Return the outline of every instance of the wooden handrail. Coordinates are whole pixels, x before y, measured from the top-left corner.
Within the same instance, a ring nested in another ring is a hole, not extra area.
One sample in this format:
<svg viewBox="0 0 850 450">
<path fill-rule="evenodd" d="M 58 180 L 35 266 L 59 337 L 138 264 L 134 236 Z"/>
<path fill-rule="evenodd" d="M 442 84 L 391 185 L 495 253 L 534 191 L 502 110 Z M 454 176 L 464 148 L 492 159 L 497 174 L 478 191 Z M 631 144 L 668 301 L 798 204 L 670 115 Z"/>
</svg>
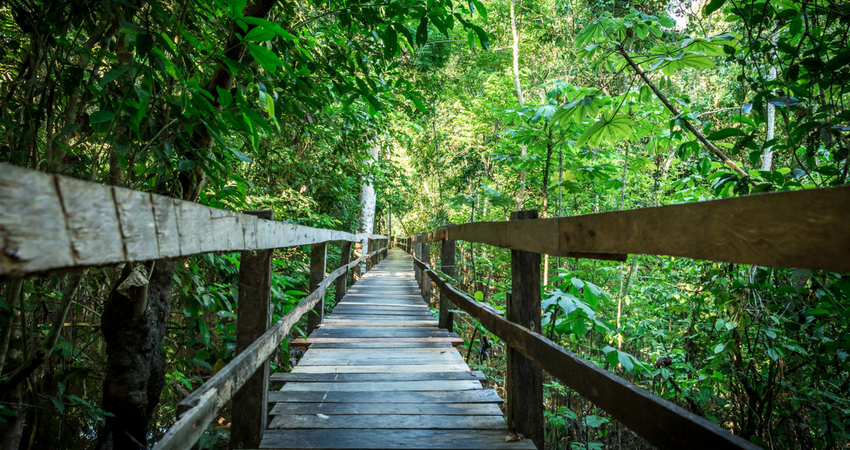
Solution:
<svg viewBox="0 0 850 450">
<path fill-rule="evenodd" d="M 285 315 L 249 347 L 238 355 L 211 378 L 177 405 L 178 419 L 155 446 L 153 450 L 181 450 L 191 448 L 205 431 L 207 426 L 213 421 L 217 411 L 233 398 L 233 396 L 273 353 L 289 333 L 292 327 L 322 299 L 331 283 L 356 265 L 386 249 L 382 248 L 340 267 L 328 275 L 313 292 L 303 299 L 298 305 Z"/>
<path fill-rule="evenodd" d="M 655 395 L 576 355 L 543 336 L 504 318 L 493 307 L 478 302 L 453 287 L 427 265 L 414 257 L 414 264 L 437 285 L 440 290 L 455 306 L 468 313 L 492 333 L 556 378 L 602 409 L 657 448 L 664 449 L 738 449 L 755 450 L 760 448 L 702 418 Z"/>
<path fill-rule="evenodd" d="M 334 241 L 362 242 L 368 239 L 386 239 L 383 235 L 355 234 L 340 231 L 320 229 L 263 219 L 153 194 L 78 180 L 0 163 L 0 280 L 75 268 L 183 257 L 201 253 L 272 249 Z"/>
<path fill-rule="evenodd" d="M 760 194 L 719 200 L 559 218 L 497 222 L 483 222 L 463 224 L 412 237 L 415 242 L 435 242 L 443 240 L 459 240 L 550 255 L 623 261 L 627 254 L 663 255 L 724 262 L 817 270 L 850 271 L 850 233 L 845 232 L 850 220 L 850 186 Z"/>
</svg>

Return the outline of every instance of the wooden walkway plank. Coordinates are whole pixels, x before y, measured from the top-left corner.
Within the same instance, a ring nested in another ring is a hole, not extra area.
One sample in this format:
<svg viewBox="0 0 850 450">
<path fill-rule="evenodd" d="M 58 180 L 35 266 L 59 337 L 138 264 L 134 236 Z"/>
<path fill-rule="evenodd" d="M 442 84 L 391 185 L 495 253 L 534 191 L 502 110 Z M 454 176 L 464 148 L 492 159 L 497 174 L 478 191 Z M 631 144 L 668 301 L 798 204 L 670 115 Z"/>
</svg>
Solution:
<svg viewBox="0 0 850 450">
<path fill-rule="evenodd" d="M 269 429 L 360 429 L 364 428 L 379 429 L 494 429 L 504 430 L 508 428 L 503 417 L 489 415 L 485 416 L 468 415 L 448 419 L 442 415 L 394 415 L 386 414 L 364 415 L 325 415 L 325 418 L 315 415 L 301 414 L 297 415 L 276 415 L 269 425 Z"/>
<path fill-rule="evenodd" d="M 290 373 L 273 374 L 270 381 L 282 387 L 269 393 L 271 419 L 260 448 L 284 449 L 535 449 L 531 440 L 505 442 L 510 433 L 500 407 L 502 400 L 495 391 L 481 386 L 487 380 L 481 371 L 471 371 L 455 347 L 463 342 L 456 334 L 437 327 L 438 321 L 422 298 L 413 276 L 413 260 L 401 250 L 390 250 L 387 257 L 352 286 L 325 321 L 305 339 L 294 339 L 289 346 L 308 349 Z"/>
<path fill-rule="evenodd" d="M 317 374 L 291 373 L 277 373 L 272 375 L 270 379 L 274 382 L 310 382 L 317 383 L 331 381 L 340 383 L 370 381 L 415 381 L 438 380 L 468 380 L 487 381 L 482 371 L 470 371 L 468 372 L 444 372 L 390 373 L 362 374 L 333 374 L 329 373 Z"/>
<path fill-rule="evenodd" d="M 408 403 L 391 404 L 343 403 L 277 403 L 271 411 L 271 415 L 318 414 L 332 415 L 379 414 L 406 415 L 473 415 L 477 416 L 494 415 L 503 418 L 503 414 L 497 403 L 444 403 L 440 404 Z"/>
<path fill-rule="evenodd" d="M 478 450 L 535 449 L 534 445 L 528 440 L 512 442 L 504 442 L 509 433 L 502 430 L 440 430 L 378 429 L 296 429 L 294 430 L 268 430 L 260 448 L 289 449 L 303 448 L 316 450 L 325 449 L 382 449 L 386 450 L 403 449 L 462 450 Z"/>
</svg>

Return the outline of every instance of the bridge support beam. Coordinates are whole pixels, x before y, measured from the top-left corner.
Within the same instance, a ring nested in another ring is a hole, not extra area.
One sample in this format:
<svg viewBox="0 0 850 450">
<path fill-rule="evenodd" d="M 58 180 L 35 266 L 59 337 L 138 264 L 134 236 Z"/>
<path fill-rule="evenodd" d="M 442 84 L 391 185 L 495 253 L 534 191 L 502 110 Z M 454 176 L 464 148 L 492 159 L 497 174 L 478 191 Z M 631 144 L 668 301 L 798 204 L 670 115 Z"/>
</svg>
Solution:
<svg viewBox="0 0 850 450">
<path fill-rule="evenodd" d="M 327 249 L 327 242 L 314 244 L 311 247 L 310 277 L 309 290 L 311 293 L 316 290 L 319 284 L 325 278 Z M 307 335 L 311 333 L 323 322 L 324 300 L 320 299 L 308 314 Z"/>
<path fill-rule="evenodd" d="M 271 324 L 270 295 L 271 263 L 273 250 L 241 251 L 238 297 L 236 348 L 237 356 L 267 331 Z M 266 428 L 268 396 L 269 362 L 267 360 L 263 365 L 234 396 L 232 402 L 232 418 L 230 448 L 258 448 Z M 274 212 L 269 210 L 245 212 L 259 218 L 273 220 Z"/>
<path fill-rule="evenodd" d="M 444 240 L 441 244 L 440 260 L 441 264 L 440 270 L 448 276 L 454 278 L 456 274 L 455 268 L 456 258 L 456 241 L 452 240 Z M 453 313 L 449 311 L 454 308 L 447 296 L 441 291 L 440 295 L 439 312 L 439 327 L 447 330 L 453 333 Z M 442 227 L 447 228 L 454 224 L 447 224 Z"/>
<path fill-rule="evenodd" d="M 413 242 L 412 255 L 416 258 L 421 260 L 421 252 L 420 254 L 421 243 L 417 242 Z M 422 274 L 420 269 L 414 265 L 414 276 L 417 283 L 421 289 L 421 284 Z M 419 237 L 419 234 L 415 235 Z"/>
<path fill-rule="evenodd" d="M 431 295 L 431 282 L 430 277 L 423 273 L 421 275 L 421 281 L 420 285 L 421 289 L 421 294 L 423 299 L 429 306 L 433 306 Z M 421 250 L 422 255 L 421 260 L 426 264 L 430 265 L 430 243 L 421 243 Z"/>
<path fill-rule="evenodd" d="M 544 449 L 544 423 L 542 369 L 513 348 L 507 347 L 507 418 L 509 427 L 534 442 L 538 449 Z M 512 295 L 508 297 L 505 319 L 523 326 L 536 333 L 541 333 L 541 254 L 523 251 L 511 250 Z M 536 210 L 512 212 L 510 220 L 538 219 L 538 214 Z"/>
<path fill-rule="evenodd" d="M 337 279 L 336 284 L 335 302 L 338 304 L 340 303 L 347 290 L 348 272 L 347 270 L 346 273 Z M 342 244 L 340 262 L 340 267 L 345 266 L 349 264 L 352 245 L 352 242 L 348 241 L 343 241 Z"/>
</svg>

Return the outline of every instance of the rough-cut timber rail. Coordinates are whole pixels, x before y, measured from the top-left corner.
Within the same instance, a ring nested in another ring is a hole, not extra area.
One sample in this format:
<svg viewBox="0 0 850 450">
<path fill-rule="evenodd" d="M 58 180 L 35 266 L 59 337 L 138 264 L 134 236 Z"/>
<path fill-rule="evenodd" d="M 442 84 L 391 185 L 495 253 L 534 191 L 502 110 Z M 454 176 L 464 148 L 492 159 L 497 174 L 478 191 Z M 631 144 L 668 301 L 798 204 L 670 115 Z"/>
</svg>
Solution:
<svg viewBox="0 0 850 450">
<path fill-rule="evenodd" d="M 305 340 L 293 344 L 310 347 L 292 372 L 271 375 L 272 383 L 285 382 L 279 391 L 270 391 L 271 420 L 259 447 L 284 449 L 534 449 L 531 440 L 505 441 L 510 434 L 499 406 L 501 400 L 493 389 L 485 389 L 481 383 L 486 380 L 481 372 L 471 371 L 453 345 L 461 342 L 455 334 L 440 328 L 422 298 L 413 277 L 412 258 L 398 249 L 389 251 L 388 257 L 353 286 L 320 327 Z"/>
</svg>

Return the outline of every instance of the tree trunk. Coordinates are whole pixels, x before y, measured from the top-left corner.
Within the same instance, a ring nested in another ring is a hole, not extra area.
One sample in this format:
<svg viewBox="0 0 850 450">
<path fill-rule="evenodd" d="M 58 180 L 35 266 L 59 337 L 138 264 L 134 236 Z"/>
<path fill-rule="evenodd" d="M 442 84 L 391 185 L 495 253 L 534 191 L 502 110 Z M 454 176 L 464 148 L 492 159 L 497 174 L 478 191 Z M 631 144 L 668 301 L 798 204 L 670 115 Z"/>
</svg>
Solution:
<svg viewBox="0 0 850 450">
<path fill-rule="evenodd" d="M 105 433 L 101 438 L 100 448 L 111 449 L 138 448 L 136 442 L 146 446 L 148 423 L 156 406 L 165 383 L 165 359 L 161 347 L 171 303 L 171 283 L 175 269 L 175 261 L 156 261 L 150 280 L 146 280 L 146 271 L 127 265 L 112 291 L 106 304 L 102 318 L 102 329 L 106 344 L 107 366 L 103 389 L 103 409 L 116 415 L 107 419 Z"/>
<path fill-rule="evenodd" d="M 513 69 L 514 81 L 517 98 L 520 108 L 522 108 L 524 100 L 520 82 L 519 65 L 519 37 L 515 9 L 515 4 L 516 0 L 511 0 L 510 8 L 511 18 L 511 25 L 513 40 Z M 524 169 L 520 171 L 520 189 L 516 206 L 516 211 L 521 210 L 522 203 L 524 202 L 525 192 L 526 171 Z M 524 161 L 527 156 L 527 146 L 521 143 L 521 156 Z"/>
<path fill-rule="evenodd" d="M 376 193 L 371 183 L 368 179 L 362 184 L 360 198 L 361 212 L 360 227 L 363 233 L 368 234 L 373 233 L 376 207 Z M 378 158 L 379 145 L 375 142 L 370 150 L 370 158 L 367 164 L 371 166 Z M 372 250 L 368 248 L 368 241 L 364 241 L 364 247 L 362 252 L 365 256 Z M 365 265 L 361 265 L 361 276 L 365 269 Z"/>
<path fill-rule="evenodd" d="M 767 103 L 767 120 L 766 141 L 774 140 L 775 130 L 775 112 L 776 106 L 769 102 Z M 769 145 L 764 148 L 761 169 L 763 171 L 771 171 L 773 155 L 772 145 Z M 777 74 L 777 70 L 775 66 L 770 68 L 768 74 L 768 80 L 774 80 Z"/>
</svg>

